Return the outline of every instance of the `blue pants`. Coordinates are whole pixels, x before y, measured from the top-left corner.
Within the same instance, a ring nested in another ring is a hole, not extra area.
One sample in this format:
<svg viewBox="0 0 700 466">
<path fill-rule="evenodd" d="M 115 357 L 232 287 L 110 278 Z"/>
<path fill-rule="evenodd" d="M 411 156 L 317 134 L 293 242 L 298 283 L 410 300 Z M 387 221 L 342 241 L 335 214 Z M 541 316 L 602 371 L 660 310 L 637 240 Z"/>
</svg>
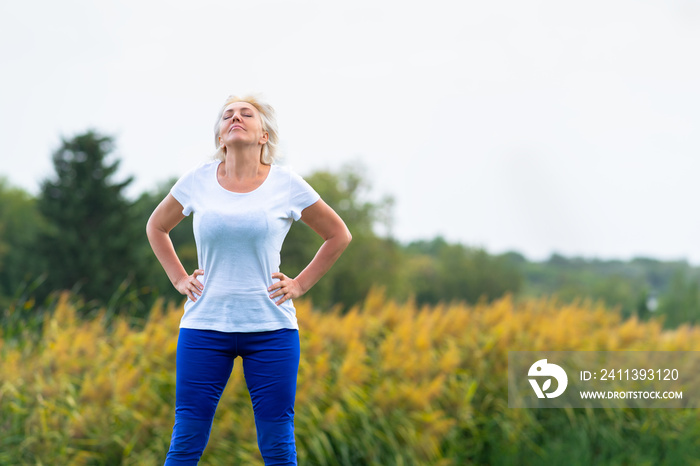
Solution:
<svg viewBox="0 0 700 466">
<path fill-rule="evenodd" d="M 241 333 L 229 333 L 181 328 L 179 334 L 176 362 L 176 404 L 175 421 L 170 448 L 164 465 L 197 465 L 208 440 L 216 407 L 233 368 L 234 358 L 242 356 L 245 380 L 252 400 L 259 447 L 266 465 L 297 465 L 294 437 L 294 406 L 300 351 L 298 330 L 284 329 L 267 332 Z"/>
</svg>

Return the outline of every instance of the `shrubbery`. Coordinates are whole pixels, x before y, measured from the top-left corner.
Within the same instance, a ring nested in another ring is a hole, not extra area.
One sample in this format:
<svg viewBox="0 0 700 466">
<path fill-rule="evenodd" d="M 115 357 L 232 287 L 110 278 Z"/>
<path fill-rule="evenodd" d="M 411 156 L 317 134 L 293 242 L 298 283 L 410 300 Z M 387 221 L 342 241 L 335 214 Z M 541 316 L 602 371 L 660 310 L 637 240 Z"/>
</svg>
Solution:
<svg viewBox="0 0 700 466">
<path fill-rule="evenodd" d="M 507 296 L 491 303 L 421 307 L 412 302 L 397 304 L 375 291 L 360 305 L 345 313 L 313 310 L 309 301 L 297 301 L 302 347 L 296 410 L 296 434 L 300 465 L 605 464 L 684 464 L 700 456 L 700 423 L 694 410 L 560 410 L 511 409 L 507 407 L 507 351 L 515 350 L 697 350 L 700 345 L 700 328 L 684 326 L 670 332 L 654 321 L 623 320 L 617 313 L 593 303 L 564 304 L 545 299 L 515 301 Z M 39 330 L 0 339 L 0 464 L 155 465 L 164 461 L 174 418 L 175 350 L 181 308 L 157 303 L 144 323 L 136 328 L 121 317 L 80 319 L 72 295 L 64 294 L 53 306 Z M 222 399 L 202 465 L 262 464 L 257 449 L 252 410 L 238 359 Z"/>
</svg>

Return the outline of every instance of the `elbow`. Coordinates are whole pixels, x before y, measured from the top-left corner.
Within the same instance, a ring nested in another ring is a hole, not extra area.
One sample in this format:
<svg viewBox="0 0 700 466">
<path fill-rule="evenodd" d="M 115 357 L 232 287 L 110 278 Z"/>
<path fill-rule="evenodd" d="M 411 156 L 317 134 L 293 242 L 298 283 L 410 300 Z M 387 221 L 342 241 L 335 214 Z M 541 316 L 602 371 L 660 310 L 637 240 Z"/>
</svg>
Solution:
<svg viewBox="0 0 700 466">
<path fill-rule="evenodd" d="M 152 238 L 155 230 L 152 220 L 152 217 L 147 221 L 145 231 L 146 229 L 146 236 L 150 239 Z"/>
<path fill-rule="evenodd" d="M 164 228 L 159 227 L 153 217 L 152 215 L 146 223 L 146 235 L 150 242 L 160 234 L 164 233 L 166 234 L 168 233 L 162 229 Z"/>
<path fill-rule="evenodd" d="M 348 228 L 346 227 L 345 231 L 344 246 L 343 250 L 344 249 L 349 245 L 352 240 L 352 235 Z"/>
<path fill-rule="evenodd" d="M 337 254 L 341 254 L 348 246 L 352 239 L 352 236 L 348 228 L 345 225 L 342 229 L 338 229 L 334 234 L 324 240 L 330 244 L 333 244 L 333 248 L 337 250 Z"/>
</svg>

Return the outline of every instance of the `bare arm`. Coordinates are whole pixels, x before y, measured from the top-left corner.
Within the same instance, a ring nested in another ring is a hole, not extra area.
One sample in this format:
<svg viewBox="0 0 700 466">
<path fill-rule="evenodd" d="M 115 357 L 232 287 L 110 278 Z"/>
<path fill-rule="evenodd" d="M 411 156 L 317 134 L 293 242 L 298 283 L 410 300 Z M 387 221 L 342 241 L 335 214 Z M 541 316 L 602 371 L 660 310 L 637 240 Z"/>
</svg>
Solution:
<svg viewBox="0 0 700 466">
<path fill-rule="evenodd" d="M 303 210 L 301 220 L 310 227 L 323 238 L 324 242 L 313 259 L 308 265 L 296 278 L 292 279 L 281 273 L 275 273 L 271 276 L 280 280 L 267 289 L 272 293 L 269 298 L 283 297 L 275 304 L 280 305 L 286 300 L 296 298 L 306 293 L 331 267 L 350 243 L 352 237 L 346 225 L 333 209 L 322 200 L 320 200 Z"/>
<path fill-rule="evenodd" d="M 173 285 L 181 294 L 188 296 L 191 300 L 196 301 L 197 295 L 201 295 L 202 285 L 195 277 L 204 274 L 203 270 L 195 270 L 192 275 L 188 275 L 177 255 L 169 235 L 170 231 L 186 217 L 182 214 L 183 206 L 169 193 L 164 200 L 159 204 L 150 217 L 147 223 L 146 230 L 150 245 Z"/>
</svg>

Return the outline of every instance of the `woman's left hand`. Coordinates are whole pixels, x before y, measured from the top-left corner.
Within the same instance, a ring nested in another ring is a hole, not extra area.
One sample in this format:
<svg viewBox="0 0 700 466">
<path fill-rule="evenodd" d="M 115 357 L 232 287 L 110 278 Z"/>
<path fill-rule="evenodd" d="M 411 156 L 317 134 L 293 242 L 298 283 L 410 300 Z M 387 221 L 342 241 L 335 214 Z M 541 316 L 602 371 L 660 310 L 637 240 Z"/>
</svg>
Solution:
<svg viewBox="0 0 700 466">
<path fill-rule="evenodd" d="M 275 302 L 278 306 L 290 299 L 298 298 L 304 294 L 301 286 L 297 280 L 288 277 L 282 273 L 277 272 L 272 274 L 272 278 L 279 280 L 268 288 L 268 292 L 271 292 L 270 297 L 273 300 L 281 296 L 283 298 Z"/>
</svg>

